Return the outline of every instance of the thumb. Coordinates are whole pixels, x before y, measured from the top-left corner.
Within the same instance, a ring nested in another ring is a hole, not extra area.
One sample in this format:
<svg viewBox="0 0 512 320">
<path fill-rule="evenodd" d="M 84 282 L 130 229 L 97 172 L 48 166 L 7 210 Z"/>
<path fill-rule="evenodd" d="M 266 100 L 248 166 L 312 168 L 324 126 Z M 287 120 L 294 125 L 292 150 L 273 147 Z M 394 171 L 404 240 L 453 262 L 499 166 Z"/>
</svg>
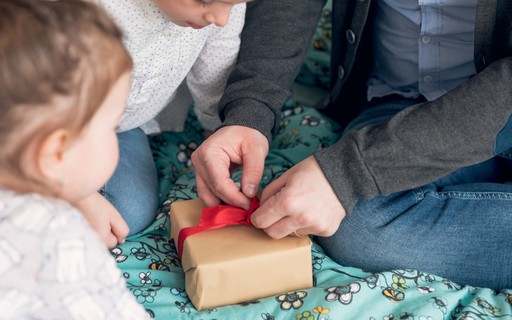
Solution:
<svg viewBox="0 0 512 320">
<path fill-rule="evenodd" d="M 260 183 L 262 178 L 264 168 L 265 156 L 266 158 L 265 152 L 261 152 L 257 153 L 253 153 L 250 157 L 245 158 L 242 169 L 241 187 L 243 194 L 249 198 L 255 197 L 258 191 Z"/>
</svg>

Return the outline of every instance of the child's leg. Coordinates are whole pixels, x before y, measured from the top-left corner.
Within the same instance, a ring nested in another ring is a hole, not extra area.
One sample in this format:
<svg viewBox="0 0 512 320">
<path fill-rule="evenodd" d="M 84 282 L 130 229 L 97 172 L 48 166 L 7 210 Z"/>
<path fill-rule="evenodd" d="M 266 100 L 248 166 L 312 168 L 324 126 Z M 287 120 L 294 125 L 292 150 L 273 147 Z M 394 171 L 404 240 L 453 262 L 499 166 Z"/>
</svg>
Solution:
<svg viewBox="0 0 512 320">
<path fill-rule="evenodd" d="M 118 134 L 120 151 L 120 157 L 118 167 L 111 178 L 100 191 L 114 206 L 120 213 L 130 228 L 130 236 L 141 231 L 153 222 L 156 216 L 159 204 L 158 189 L 158 181 L 156 169 L 147 136 L 141 129 L 137 128 L 124 132 Z"/>
</svg>

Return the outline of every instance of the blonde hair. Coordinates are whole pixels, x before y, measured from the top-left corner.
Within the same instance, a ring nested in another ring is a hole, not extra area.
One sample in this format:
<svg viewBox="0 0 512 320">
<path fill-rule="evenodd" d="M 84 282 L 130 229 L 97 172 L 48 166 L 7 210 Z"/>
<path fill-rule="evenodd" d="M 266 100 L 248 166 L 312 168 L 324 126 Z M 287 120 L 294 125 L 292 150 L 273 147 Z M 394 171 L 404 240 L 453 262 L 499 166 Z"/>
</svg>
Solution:
<svg viewBox="0 0 512 320">
<path fill-rule="evenodd" d="M 76 0 L 47 1 L 43 0 L 0 0 L 0 147 L 0 184 L 19 192 L 42 192 L 45 188 L 45 183 L 28 174 L 21 164 L 31 149 L 35 149 L 50 134 L 59 128 L 67 129 L 73 137 L 78 136 L 94 115 L 116 81 L 132 67 L 132 61 L 122 42 L 122 34 L 120 30 L 105 12 L 93 3 Z"/>
</svg>

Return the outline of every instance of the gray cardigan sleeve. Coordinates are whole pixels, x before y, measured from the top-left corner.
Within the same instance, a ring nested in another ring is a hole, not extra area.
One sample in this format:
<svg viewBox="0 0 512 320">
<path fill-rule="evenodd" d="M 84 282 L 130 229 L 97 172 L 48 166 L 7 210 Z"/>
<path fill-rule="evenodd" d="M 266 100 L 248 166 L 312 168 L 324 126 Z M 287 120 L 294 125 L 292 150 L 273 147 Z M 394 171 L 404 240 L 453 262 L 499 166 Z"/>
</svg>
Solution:
<svg viewBox="0 0 512 320">
<path fill-rule="evenodd" d="M 484 161 L 512 147 L 512 139 L 503 139 L 502 135 L 510 133 L 512 105 L 512 58 L 508 57 L 494 62 L 481 72 L 437 100 L 420 104 L 406 109 L 384 124 L 367 127 L 343 138 L 331 147 L 317 151 L 314 155 L 340 201 L 348 212 L 352 210 L 357 200 L 365 199 L 422 186 L 446 175 L 460 168 Z"/>
<path fill-rule="evenodd" d="M 231 125 L 242 125 L 256 129 L 263 133 L 270 141 L 272 135 L 279 126 L 281 108 L 290 96 L 290 89 L 309 50 L 313 34 L 326 0 L 258 0 L 248 3 L 245 25 L 242 34 L 241 46 L 237 64 L 229 77 L 225 91 L 219 105 L 219 115 L 223 123 L 221 127 Z"/>
</svg>

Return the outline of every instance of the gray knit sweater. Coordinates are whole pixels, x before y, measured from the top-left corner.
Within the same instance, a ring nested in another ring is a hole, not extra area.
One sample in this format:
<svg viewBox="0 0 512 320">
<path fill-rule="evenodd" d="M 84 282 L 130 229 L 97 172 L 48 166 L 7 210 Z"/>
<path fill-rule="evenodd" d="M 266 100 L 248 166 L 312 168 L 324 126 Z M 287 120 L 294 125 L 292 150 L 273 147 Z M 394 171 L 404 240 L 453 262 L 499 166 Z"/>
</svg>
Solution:
<svg viewBox="0 0 512 320">
<path fill-rule="evenodd" d="M 459 168 L 484 161 L 496 155 L 506 153 L 512 146 L 512 80 L 512 3 L 508 0 L 479 0 L 475 37 L 475 63 L 477 74 L 455 89 L 436 100 L 408 108 L 383 125 L 364 128 L 343 138 L 331 147 L 317 151 L 314 155 L 342 204 L 350 212 L 358 200 L 418 187 L 442 177 Z M 238 64 L 229 80 L 227 89 L 220 103 L 220 114 L 224 126 L 238 124 L 258 129 L 269 138 L 278 125 L 280 108 L 289 96 L 289 90 L 307 52 L 316 23 L 324 1 L 320 0 L 259 0 L 249 5 Z M 333 0 L 333 90 L 330 110 L 342 111 L 357 107 L 354 96 L 364 84 L 366 67 L 371 59 L 371 52 L 364 45 L 371 22 L 371 0 Z M 353 30 L 357 37 L 354 43 L 347 43 L 345 36 L 347 29 Z"/>
</svg>

